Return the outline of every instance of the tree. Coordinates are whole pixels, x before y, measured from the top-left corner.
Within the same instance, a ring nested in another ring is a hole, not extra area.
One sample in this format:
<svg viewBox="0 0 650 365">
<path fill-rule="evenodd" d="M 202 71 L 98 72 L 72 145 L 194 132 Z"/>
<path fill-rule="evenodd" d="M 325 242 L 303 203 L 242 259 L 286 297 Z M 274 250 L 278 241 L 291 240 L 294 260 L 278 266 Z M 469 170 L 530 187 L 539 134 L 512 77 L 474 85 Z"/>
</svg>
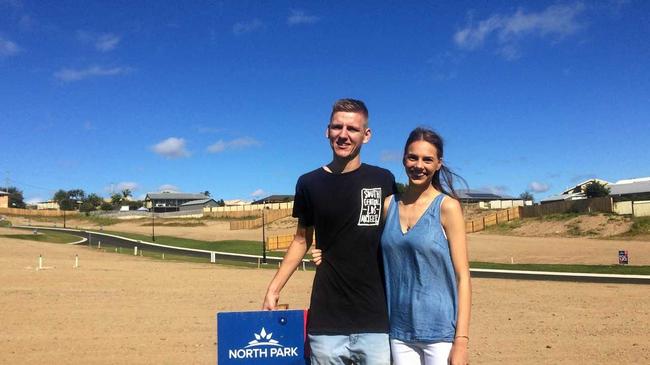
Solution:
<svg viewBox="0 0 650 365">
<path fill-rule="evenodd" d="M 102 202 L 100 206 L 100 209 L 103 211 L 109 211 L 113 209 L 113 205 L 110 203 L 106 202 Z"/>
<path fill-rule="evenodd" d="M 586 185 L 584 191 L 585 195 L 589 198 L 601 197 L 608 196 L 610 192 L 610 188 L 605 185 L 600 183 L 597 181 L 593 181 Z"/>
<path fill-rule="evenodd" d="M 80 212 L 88 212 L 95 211 L 96 209 L 95 207 L 90 201 L 86 200 L 87 201 L 83 201 L 79 208 Z"/>
<path fill-rule="evenodd" d="M 69 199 L 76 201 L 74 202 L 80 201 L 84 201 L 86 196 L 84 190 L 80 189 L 72 189 L 72 190 L 67 191 Z"/>
<path fill-rule="evenodd" d="M 519 198 L 523 200 L 524 202 L 526 201 L 530 201 L 534 202 L 534 196 L 529 191 L 525 191 L 519 195 Z"/>
<path fill-rule="evenodd" d="M 131 197 L 132 195 L 132 193 L 130 189 L 123 189 L 121 192 L 122 195 L 124 200 L 128 200 L 127 198 Z"/>
<path fill-rule="evenodd" d="M 103 200 L 101 197 L 94 193 L 91 193 L 91 194 L 87 196 L 86 201 L 87 202 L 91 204 L 95 209 L 103 204 Z"/>
<path fill-rule="evenodd" d="M 62 201 L 70 199 L 69 198 L 68 192 L 62 189 L 59 189 L 53 196 L 52 200 L 60 204 L 61 204 Z"/>
<path fill-rule="evenodd" d="M 202 193 L 202 194 L 208 197 L 210 197 L 210 192 L 207 190 Z"/>
<path fill-rule="evenodd" d="M 1 187 L 0 190 L 4 191 L 9 193 L 8 199 L 8 203 L 10 208 L 25 208 L 26 206 L 24 202 L 23 192 L 15 187 Z"/>
<path fill-rule="evenodd" d="M 407 185 L 399 182 L 396 182 L 397 193 L 401 194 L 405 192 L 407 187 Z"/>
<path fill-rule="evenodd" d="M 111 202 L 113 206 L 117 206 L 122 202 L 123 198 L 124 197 L 120 194 L 116 193 L 111 196 Z"/>
<path fill-rule="evenodd" d="M 225 203 L 223 199 L 218 199 L 220 200 L 216 201 L 218 207 L 221 207 L 225 206 Z"/>
</svg>

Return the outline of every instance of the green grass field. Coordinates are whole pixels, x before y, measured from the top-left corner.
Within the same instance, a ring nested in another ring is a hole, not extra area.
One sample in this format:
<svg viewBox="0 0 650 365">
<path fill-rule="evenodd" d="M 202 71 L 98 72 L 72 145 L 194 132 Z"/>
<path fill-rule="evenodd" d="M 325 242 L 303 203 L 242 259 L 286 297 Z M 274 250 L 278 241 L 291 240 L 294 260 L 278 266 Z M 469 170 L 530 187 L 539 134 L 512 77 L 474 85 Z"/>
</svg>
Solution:
<svg viewBox="0 0 650 365">
<path fill-rule="evenodd" d="M 477 262 L 470 262 L 470 268 L 491 269 L 512 270 L 535 271 L 560 272 L 583 273 L 611 274 L 634 275 L 650 275 L 650 266 L 606 265 L 580 265 L 558 264 L 507 264 L 499 263 Z"/>
<path fill-rule="evenodd" d="M 48 232 L 41 231 L 37 234 L 30 233 L 28 234 L 20 234 L 4 235 L 0 236 L 0 237 L 4 237 L 16 239 L 36 241 L 42 242 L 57 243 L 70 243 L 75 242 L 80 240 L 80 238 L 76 236 L 64 233 L 58 232 L 46 231 Z"/>
</svg>

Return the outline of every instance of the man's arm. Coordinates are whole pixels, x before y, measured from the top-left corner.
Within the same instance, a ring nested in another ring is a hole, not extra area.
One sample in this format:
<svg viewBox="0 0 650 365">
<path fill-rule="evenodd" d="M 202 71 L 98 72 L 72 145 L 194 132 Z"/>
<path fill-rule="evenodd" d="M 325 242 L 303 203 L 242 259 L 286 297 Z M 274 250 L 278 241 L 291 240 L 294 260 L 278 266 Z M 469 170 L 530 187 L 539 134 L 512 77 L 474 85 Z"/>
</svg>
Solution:
<svg viewBox="0 0 650 365">
<path fill-rule="evenodd" d="M 298 225 L 295 236 L 284 257 L 281 265 L 268 287 L 262 309 L 265 310 L 274 310 L 278 302 L 280 292 L 300 264 L 313 240 L 313 226 L 305 227 Z"/>
</svg>

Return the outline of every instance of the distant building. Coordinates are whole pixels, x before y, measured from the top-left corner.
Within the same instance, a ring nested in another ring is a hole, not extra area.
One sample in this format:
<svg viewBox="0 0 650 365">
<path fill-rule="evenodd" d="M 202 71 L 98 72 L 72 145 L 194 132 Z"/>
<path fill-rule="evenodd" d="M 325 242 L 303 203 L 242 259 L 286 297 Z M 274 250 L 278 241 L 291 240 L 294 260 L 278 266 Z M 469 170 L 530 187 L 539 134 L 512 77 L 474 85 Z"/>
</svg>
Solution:
<svg viewBox="0 0 650 365">
<path fill-rule="evenodd" d="M 215 200 L 211 198 L 195 200 L 181 204 L 179 208 L 180 211 L 195 210 L 202 210 L 203 208 L 210 207 L 216 207 L 219 205 L 218 204 Z"/>
<path fill-rule="evenodd" d="M 565 190 L 560 194 L 554 195 L 541 200 L 542 204 L 551 202 L 560 201 L 586 199 L 585 190 L 590 183 L 597 182 L 606 186 L 611 190 L 609 194 L 615 201 L 638 200 L 650 200 L 650 177 L 643 177 L 645 178 L 626 179 L 611 183 L 605 180 L 595 178 L 584 181 L 572 187 Z"/>
<path fill-rule="evenodd" d="M 9 206 L 9 193 L 2 191 L 0 191 L 0 208 L 8 208 Z"/>
<path fill-rule="evenodd" d="M 242 206 L 252 204 L 250 203 L 252 202 L 239 199 L 234 199 L 230 200 L 224 200 L 224 205 L 227 206 Z"/>
<path fill-rule="evenodd" d="M 209 199 L 209 197 L 203 194 L 180 193 L 170 192 L 163 192 L 161 193 L 148 193 L 144 200 L 144 206 L 151 211 L 159 212 L 178 211 L 183 204 L 193 201 L 200 200 Z"/>
<path fill-rule="evenodd" d="M 522 199 L 503 194 L 498 194 L 475 190 L 468 190 L 462 189 L 457 191 L 459 199 L 462 203 L 477 203 L 480 209 L 504 209 L 518 206 L 531 205 L 533 202 L 529 200 L 525 201 Z"/>
<path fill-rule="evenodd" d="M 285 203 L 294 201 L 294 195 L 270 195 L 270 196 L 257 200 L 251 203 L 252 204 L 261 204 L 280 203 Z"/>
<path fill-rule="evenodd" d="M 562 193 L 545 198 L 540 201 L 541 204 L 559 201 L 573 200 L 577 200 L 586 199 L 585 190 L 587 185 L 596 182 L 606 186 L 611 184 L 607 181 L 595 178 L 593 178 L 584 181 L 572 187 L 566 189 Z"/>
<path fill-rule="evenodd" d="M 36 209 L 39 210 L 59 210 L 60 208 L 58 202 L 52 200 L 48 200 L 50 201 L 38 202 L 36 204 Z"/>
</svg>

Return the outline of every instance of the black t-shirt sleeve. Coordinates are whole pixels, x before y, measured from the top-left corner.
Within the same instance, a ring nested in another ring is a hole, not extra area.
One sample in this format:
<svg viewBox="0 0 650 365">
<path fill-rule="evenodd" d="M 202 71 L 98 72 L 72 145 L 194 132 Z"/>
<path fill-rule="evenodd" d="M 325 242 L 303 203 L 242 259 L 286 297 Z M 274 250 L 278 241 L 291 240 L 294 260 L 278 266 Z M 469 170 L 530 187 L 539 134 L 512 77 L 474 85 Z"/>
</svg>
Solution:
<svg viewBox="0 0 650 365">
<path fill-rule="evenodd" d="M 388 184 L 389 188 L 385 197 L 396 194 L 398 190 L 397 191 L 397 187 L 394 175 L 389 171 L 387 175 L 388 175 Z"/>
<path fill-rule="evenodd" d="M 309 227 L 314 225 L 313 216 L 313 210 L 310 202 L 309 197 L 306 191 L 306 187 L 304 181 L 304 175 L 297 180 L 296 187 L 292 216 L 295 218 L 298 218 L 298 222 L 300 226 L 305 227 Z"/>
</svg>

